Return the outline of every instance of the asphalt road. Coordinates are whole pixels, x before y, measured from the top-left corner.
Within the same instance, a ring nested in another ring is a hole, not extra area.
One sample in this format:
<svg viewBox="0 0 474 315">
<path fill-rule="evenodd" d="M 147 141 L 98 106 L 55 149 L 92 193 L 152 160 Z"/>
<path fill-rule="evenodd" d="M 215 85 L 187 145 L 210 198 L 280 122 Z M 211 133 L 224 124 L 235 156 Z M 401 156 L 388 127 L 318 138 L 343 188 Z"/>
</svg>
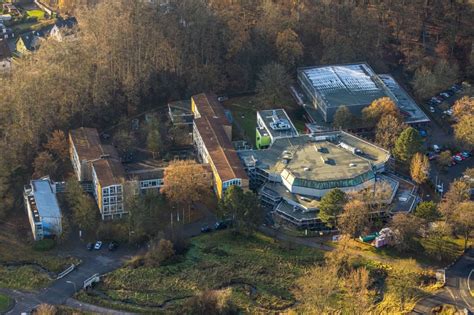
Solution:
<svg viewBox="0 0 474 315">
<path fill-rule="evenodd" d="M 446 283 L 444 288 L 437 293 L 418 302 L 412 314 L 432 314 L 431 310 L 435 307 L 442 304 L 451 304 L 462 310 L 466 309 L 472 313 L 474 313 L 474 297 L 470 296 L 469 288 L 474 289 L 474 249 L 471 249 L 452 266 L 446 270 Z"/>
<path fill-rule="evenodd" d="M 71 298 L 75 293 L 83 288 L 84 281 L 96 274 L 102 275 L 113 271 L 121 267 L 125 261 L 136 255 L 138 251 L 124 246 L 120 247 L 115 251 L 111 252 L 107 250 L 107 244 L 104 244 L 101 250 L 87 251 L 85 244 L 76 239 L 71 241 L 64 247 L 58 249 L 58 254 L 64 256 L 72 256 L 81 259 L 81 264 L 73 271 L 61 279 L 55 281 L 48 287 L 35 292 L 25 292 L 17 290 L 4 289 L 0 288 L 0 292 L 13 298 L 15 302 L 14 308 L 5 314 L 10 315 L 15 315 L 25 313 L 30 313 L 34 308 L 43 303 L 54 305 L 60 305 L 64 304 L 89 312 L 105 314 L 126 314 L 123 312 L 118 312 L 77 301 Z M 185 225 L 182 231 L 184 237 L 192 237 L 200 234 L 202 225 L 214 226 L 216 220 L 215 216 L 201 204 L 196 205 L 204 214 L 204 218 L 198 221 Z"/>
</svg>

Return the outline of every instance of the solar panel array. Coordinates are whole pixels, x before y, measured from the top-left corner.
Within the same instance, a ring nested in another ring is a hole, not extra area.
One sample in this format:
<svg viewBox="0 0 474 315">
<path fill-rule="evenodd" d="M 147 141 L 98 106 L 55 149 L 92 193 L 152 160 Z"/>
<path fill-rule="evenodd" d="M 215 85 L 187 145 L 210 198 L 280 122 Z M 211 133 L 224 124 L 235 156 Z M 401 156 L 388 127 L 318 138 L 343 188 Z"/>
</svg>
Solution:
<svg viewBox="0 0 474 315">
<path fill-rule="evenodd" d="M 329 92 L 333 92 L 342 90 L 346 90 L 350 93 L 371 93 L 380 91 L 380 89 L 374 82 L 371 77 L 375 75 L 371 69 L 364 64 L 353 64 L 347 65 L 331 66 L 305 69 L 304 72 L 311 82 L 314 88 L 322 93 Z"/>
</svg>

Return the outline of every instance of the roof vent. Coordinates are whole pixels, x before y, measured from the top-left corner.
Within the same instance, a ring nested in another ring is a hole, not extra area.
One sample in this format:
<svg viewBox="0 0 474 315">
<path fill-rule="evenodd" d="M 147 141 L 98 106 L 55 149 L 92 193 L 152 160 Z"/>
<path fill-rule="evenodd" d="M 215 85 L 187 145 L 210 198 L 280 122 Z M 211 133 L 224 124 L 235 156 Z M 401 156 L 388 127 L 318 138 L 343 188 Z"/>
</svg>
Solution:
<svg viewBox="0 0 474 315">
<path fill-rule="evenodd" d="M 304 167 L 304 171 L 310 171 L 310 168 L 308 167 Z"/>
<path fill-rule="evenodd" d="M 352 167 L 356 167 L 356 164 L 354 163 L 350 163 L 349 166 Z"/>
</svg>

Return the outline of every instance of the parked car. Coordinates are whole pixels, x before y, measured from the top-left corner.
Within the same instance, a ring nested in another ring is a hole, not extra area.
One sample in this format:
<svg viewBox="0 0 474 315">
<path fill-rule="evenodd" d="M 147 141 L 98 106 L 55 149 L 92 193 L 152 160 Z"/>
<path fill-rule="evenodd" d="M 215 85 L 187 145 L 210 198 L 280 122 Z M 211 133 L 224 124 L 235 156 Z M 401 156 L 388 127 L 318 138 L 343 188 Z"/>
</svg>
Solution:
<svg viewBox="0 0 474 315">
<path fill-rule="evenodd" d="M 444 188 L 443 185 L 439 185 L 439 183 L 436 187 L 436 191 L 439 193 L 443 193 L 444 192 Z"/>
<path fill-rule="evenodd" d="M 434 144 L 433 147 L 434 152 L 439 153 L 441 150 L 440 146 L 436 144 Z"/>
<path fill-rule="evenodd" d="M 113 241 L 109 243 L 108 248 L 109 251 L 114 251 L 118 248 L 119 244 L 117 242 Z"/>
<path fill-rule="evenodd" d="M 441 97 L 445 99 L 449 98 L 451 95 L 445 92 L 442 92 L 438 95 Z"/>
<path fill-rule="evenodd" d="M 212 231 L 212 229 L 207 225 L 205 225 L 201 227 L 201 233 L 207 233 Z"/>
<path fill-rule="evenodd" d="M 430 106 L 429 109 L 431 113 L 435 113 L 435 108 L 432 106 Z"/>
<path fill-rule="evenodd" d="M 228 227 L 226 223 L 227 222 L 221 221 L 217 222 L 216 222 L 214 227 L 216 231 L 217 230 L 222 230 L 227 228 Z"/>
<path fill-rule="evenodd" d="M 87 249 L 87 250 L 91 251 L 94 247 L 94 243 L 89 242 L 86 247 Z"/>
<path fill-rule="evenodd" d="M 102 246 L 102 241 L 97 241 L 95 244 L 94 249 L 96 250 L 100 250 Z"/>
<path fill-rule="evenodd" d="M 433 97 L 429 100 L 433 103 L 435 104 L 439 104 L 443 101 L 441 99 L 440 101 L 437 97 Z"/>
<path fill-rule="evenodd" d="M 456 162 L 461 162 L 462 160 L 462 158 L 460 156 L 456 155 L 454 155 L 453 158 Z"/>
<path fill-rule="evenodd" d="M 431 160 L 435 160 L 438 156 L 437 154 L 433 152 L 429 152 L 427 155 L 430 161 Z"/>
<path fill-rule="evenodd" d="M 464 151 L 460 153 L 463 157 L 468 158 L 472 155 L 468 152 L 466 151 Z"/>
<path fill-rule="evenodd" d="M 454 154 L 458 157 L 462 159 L 460 160 L 464 160 L 467 158 L 460 153 L 456 153 L 458 154 Z"/>
<path fill-rule="evenodd" d="M 427 137 L 427 131 L 423 129 L 419 129 L 418 131 L 421 137 Z"/>
<path fill-rule="evenodd" d="M 439 103 L 441 103 L 445 100 L 444 99 L 443 97 L 438 95 L 439 96 L 435 96 L 435 99 L 438 100 Z"/>
</svg>

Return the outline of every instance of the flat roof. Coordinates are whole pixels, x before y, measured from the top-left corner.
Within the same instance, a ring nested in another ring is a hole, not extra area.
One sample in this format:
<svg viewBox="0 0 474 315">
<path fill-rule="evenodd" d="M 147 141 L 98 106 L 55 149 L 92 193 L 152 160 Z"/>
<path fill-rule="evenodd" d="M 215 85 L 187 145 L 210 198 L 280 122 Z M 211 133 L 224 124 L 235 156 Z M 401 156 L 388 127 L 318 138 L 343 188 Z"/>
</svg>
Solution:
<svg viewBox="0 0 474 315">
<path fill-rule="evenodd" d="M 271 110 L 266 110 L 258 111 L 257 114 L 261 119 L 265 126 L 265 130 L 270 133 L 273 138 L 284 137 L 290 137 L 297 136 L 298 132 L 284 109 L 275 109 Z"/>
<path fill-rule="evenodd" d="M 361 174 L 372 171 L 372 167 L 384 163 L 389 159 L 390 155 L 387 151 L 372 144 L 364 140 L 342 131 L 335 131 L 333 132 L 325 132 L 319 133 L 314 136 L 304 135 L 292 138 L 281 139 L 277 139 L 269 149 L 252 151 L 246 151 L 238 152 L 241 158 L 248 161 L 254 159 L 257 167 L 267 170 L 271 173 L 282 173 L 285 169 L 298 178 L 319 181 L 326 181 L 352 178 Z M 343 142 L 347 147 L 360 150 L 361 153 L 355 154 L 348 149 L 341 146 Z"/>
<path fill-rule="evenodd" d="M 38 212 L 41 218 L 61 218 L 61 213 L 58 201 L 52 187 L 49 179 L 41 179 L 39 180 L 31 180 L 32 191 Z"/>
<path fill-rule="evenodd" d="M 99 182 L 102 187 L 105 187 L 113 185 L 121 184 L 125 178 L 125 174 L 124 169 L 120 161 L 113 159 L 100 159 L 92 163 Z"/>
<path fill-rule="evenodd" d="M 335 65 L 325 66 L 300 68 L 298 71 L 305 76 L 312 86 L 314 90 L 323 98 L 326 103 L 327 107 L 338 107 L 342 105 L 350 106 L 361 105 L 368 105 L 374 100 L 386 96 L 385 92 L 376 80 L 376 74 L 368 64 L 364 63 L 356 63 L 354 64 Z"/>
<path fill-rule="evenodd" d="M 197 109 L 200 115 L 203 117 L 213 118 L 213 122 L 219 123 L 223 125 L 231 126 L 231 124 L 227 118 L 225 111 L 223 107 L 218 100 L 216 95 L 212 93 L 203 93 L 192 96 L 192 100 L 196 106 Z"/>
<path fill-rule="evenodd" d="M 275 210 L 279 213 L 285 215 L 283 216 L 289 217 L 300 224 L 307 223 L 313 223 L 319 220 L 318 212 L 314 210 L 306 210 L 300 207 L 292 205 L 285 200 L 282 200 L 277 206 Z"/>
<path fill-rule="evenodd" d="M 384 83 L 386 87 L 391 93 L 391 98 L 395 98 L 395 102 L 400 110 L 405 119 L 405 122 L 410 123 L 414 123 L 429 122 L 430 120 L 426 114 L 422 111 L 413 99 L 399 84 L 391 75 L 387 74 L 382 74 L 378 76 Z"/>
<path fill-rule="evenodd" d="M 316 211 L 319 207 L 320 201 L 316 199 L 312 196 L 303 196 L 305 195 L 291 193 L 283 184 L 274 182 L 269 182 L 264 184 L 261 189 L 267 193 L 271 194 L 275 196 L 279 196 L 288 201 L 292 202 L 301 206 L 309 211 Z"/>
</svg>

